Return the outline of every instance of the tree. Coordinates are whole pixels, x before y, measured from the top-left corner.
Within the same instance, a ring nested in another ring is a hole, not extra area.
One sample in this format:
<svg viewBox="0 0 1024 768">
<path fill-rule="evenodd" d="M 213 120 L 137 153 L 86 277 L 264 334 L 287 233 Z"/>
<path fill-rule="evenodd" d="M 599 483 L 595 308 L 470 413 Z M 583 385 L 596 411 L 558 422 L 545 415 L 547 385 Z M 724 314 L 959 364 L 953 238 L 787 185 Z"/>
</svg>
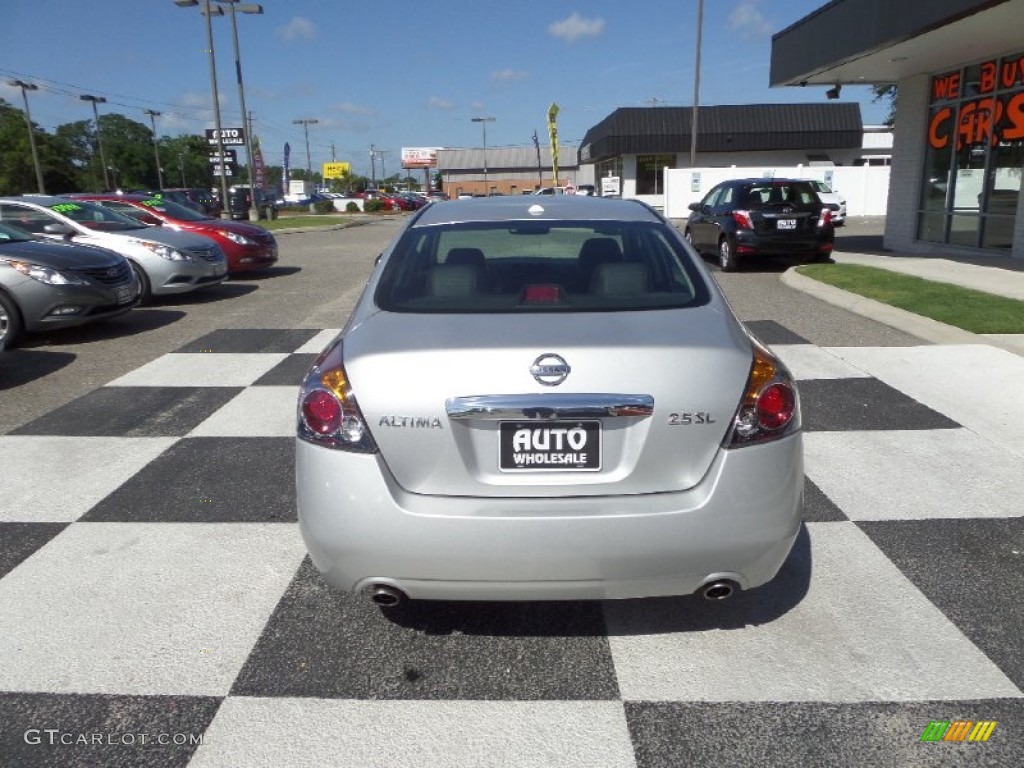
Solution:
<svg viewBox="0 0 1024 768">
<path fill-rule="evenodd" d="M 24 111 L 17 109 L 0 98 L 0 194 L 18 194 L 38 191 L 38 187 Z M 62 145 L 33 123 L 33 130 L 45 186 L 47 192 L 77 191 L 75 170 L 68 159 Z"/>
<path fill-rule="evenodd" d="M 872 87 L 873 95 L 873 102 L 886 101 L 888 104 L 888 112 L 884 122 L 889 126 L 893 126 L 895 120 L 896 112 L 897 88 L 897 84 L 877 84 Z"/>
</svg>

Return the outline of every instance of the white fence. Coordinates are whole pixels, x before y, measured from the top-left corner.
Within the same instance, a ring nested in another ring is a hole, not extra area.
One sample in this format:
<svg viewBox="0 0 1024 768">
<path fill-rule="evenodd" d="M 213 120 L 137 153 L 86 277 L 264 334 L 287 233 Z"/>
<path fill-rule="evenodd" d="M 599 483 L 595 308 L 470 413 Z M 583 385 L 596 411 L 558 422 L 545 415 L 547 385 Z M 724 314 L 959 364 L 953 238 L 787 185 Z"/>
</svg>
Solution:
<svg viewBox="0 0 1024 768">
<path fill-rule="evenodd" d="M 689 203 L 700 201 L 718 182 L 738 178 L 763 178 L 782 177 L 816 179 L 826 182 L 847 200 L 847 216 L 885 216 L 889 189 L 890 166 L 801 166 L 788 167 L 717 167 L 678 169 L 666 168 L 663 176 L 665 193 L 661 202 L 656 196 L 638 196 L 655 205 L 661 203 L 666 217 L 684 219 L 690 215 Z"/>
</svg>

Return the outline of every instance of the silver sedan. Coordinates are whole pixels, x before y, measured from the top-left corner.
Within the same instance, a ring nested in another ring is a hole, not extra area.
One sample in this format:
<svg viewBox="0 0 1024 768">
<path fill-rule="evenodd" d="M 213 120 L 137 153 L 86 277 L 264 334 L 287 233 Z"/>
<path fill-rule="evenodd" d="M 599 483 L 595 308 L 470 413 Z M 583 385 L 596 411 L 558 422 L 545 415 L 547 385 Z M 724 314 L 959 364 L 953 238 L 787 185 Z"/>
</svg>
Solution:
<svg viewBox="0 0 1024 768">
<path fill-rule="evenodd" d="M 803 481 L 803 455 L 799 398 L 793 379 L 781 362 L 739 323 L 697 256 L 667 219 L 639 202 L 573 196 L 482 198 L 429 205 L 411 219 L 382 255 L 344 330 L 319 356 L 301 384 L 297 413 L 296 482 L 300 527 L 314 563 L 333 587 L 366 592 L 383 607 L 411 599 L 523 600 L 628 598 L 698 593 L 715 600 L 769 582 L 786 559 L 799 530 Z"/>
</svg>

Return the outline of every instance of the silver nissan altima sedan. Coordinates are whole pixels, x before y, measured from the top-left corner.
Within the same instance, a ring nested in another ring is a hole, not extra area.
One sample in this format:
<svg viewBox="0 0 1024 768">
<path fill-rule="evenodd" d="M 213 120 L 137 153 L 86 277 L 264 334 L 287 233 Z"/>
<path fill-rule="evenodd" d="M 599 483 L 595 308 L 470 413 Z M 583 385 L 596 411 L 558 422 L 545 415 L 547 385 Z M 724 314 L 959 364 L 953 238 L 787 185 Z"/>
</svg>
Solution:
<svg viewBox="0 0 1024 768">
<path fill-rule="evenodd" d="M 640 202 L 569 196 L 515 196 L 434 203 L 415 214 L 382 255 L 344 329 L 318 357 L 303 381 L 298 401 L 296 475 L 300 527 L 314 563 L 333 587 L 366 592 L 382 607 L 409 599 L 540 600 L 630 598 L 698 593 L 717 600 L 772 580 L 789 554 L 801 522 L 803 459 L 800 408 L 795 383 L 784 365 L 739 322 L 697 256 L 667 219 Z"/>
</svg>

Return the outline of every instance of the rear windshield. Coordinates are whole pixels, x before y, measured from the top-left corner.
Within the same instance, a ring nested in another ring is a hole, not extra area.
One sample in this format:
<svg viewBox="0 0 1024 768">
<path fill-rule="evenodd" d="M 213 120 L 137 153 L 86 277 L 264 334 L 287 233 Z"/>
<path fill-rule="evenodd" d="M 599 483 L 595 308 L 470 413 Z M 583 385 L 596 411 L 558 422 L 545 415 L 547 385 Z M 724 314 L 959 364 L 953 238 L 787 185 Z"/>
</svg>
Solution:
<svg viewBox="0 0 1024 768">
<path fill-rule="evenodd" d="M 820 202 L 811 184 L 805 181 L 791 182 L 766 181 L 765 183 L 755 184 L 746 189 L 746 200 L 741 202 L 746 208 L 757 209 L 777 205 L 818 206 Z"/>
<path fill-rule="evenodd" d="M 410 228 L 397 244 L 384 269 L 374 298 L 385 311 L 493 313 L 636 310 L 698 306 L 710 300 L 708 288 L 687 250 L 667 225 L 642 222 L 504 222 L 464 224 Z"/>
</svg>

